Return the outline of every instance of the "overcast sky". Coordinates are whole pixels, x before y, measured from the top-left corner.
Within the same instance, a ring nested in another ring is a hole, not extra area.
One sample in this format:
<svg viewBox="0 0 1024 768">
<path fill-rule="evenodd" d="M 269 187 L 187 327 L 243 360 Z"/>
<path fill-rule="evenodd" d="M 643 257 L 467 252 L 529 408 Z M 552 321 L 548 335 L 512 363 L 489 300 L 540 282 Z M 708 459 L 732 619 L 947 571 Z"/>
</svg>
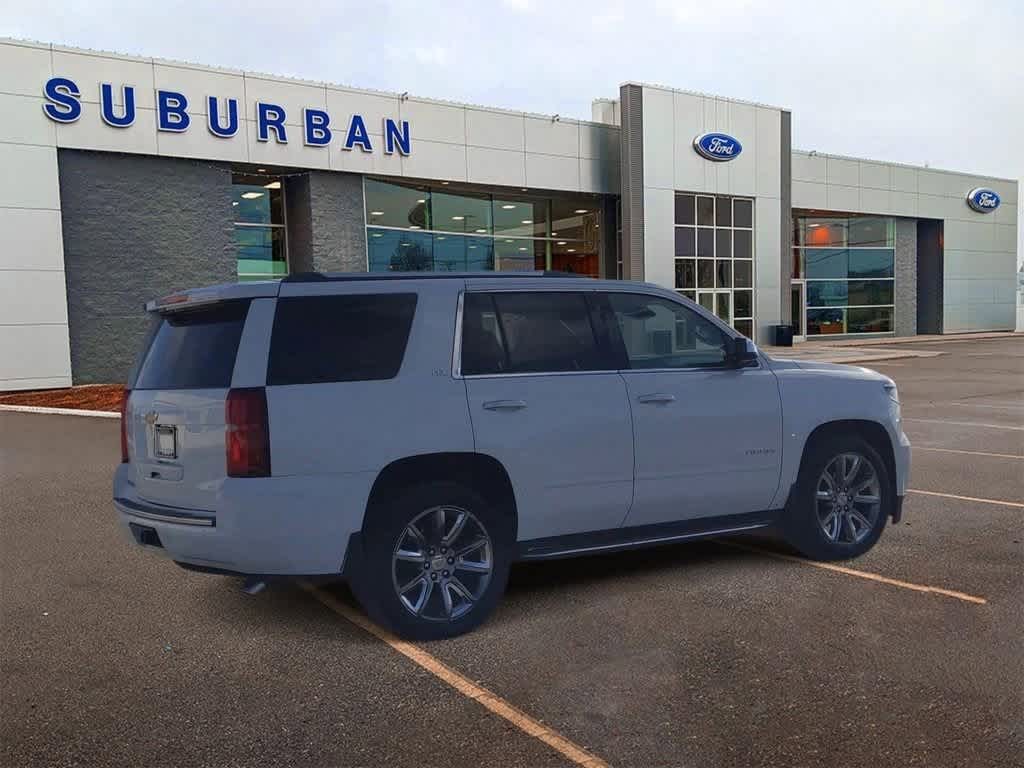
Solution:
<svg viewBox="0 0 1024 768">
<path fill-rule="evenodd" d="M 761 102 L 792 109 L 794 147 L 1017 178 L 1024 176 L 1024 0 L 704 0 L 384 0 L 313 2 L 210 0 L 195 2 L 96 0 L 0 0 L 0 35 L 202 63 L 515 109 L 588 118 L 593 97 L 617 97 L 620 82 L 637 80 Z"/>
</svg>

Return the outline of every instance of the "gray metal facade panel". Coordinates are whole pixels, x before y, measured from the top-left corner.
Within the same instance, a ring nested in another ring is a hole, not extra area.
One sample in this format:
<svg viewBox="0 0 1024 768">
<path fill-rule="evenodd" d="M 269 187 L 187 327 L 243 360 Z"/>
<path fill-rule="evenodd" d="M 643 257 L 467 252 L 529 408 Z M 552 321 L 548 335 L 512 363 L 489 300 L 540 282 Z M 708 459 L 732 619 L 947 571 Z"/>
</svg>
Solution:
<svg viewBox="0 0 1024 768">
<path fill-rule="evenodd" d="M 793 233 L 792 214 L 792 136 L 791 113 L 783 109 L 781 113 L 781 144 L 780 151 L 781 161 L 780 212 L 781 236 L 781 260 L 780 285 L 782 291 L 780 324 L 789 324 L 793 322 L 790 292 L 792 273 L 792 237 Z"/>
<path fill-rule="evenodd" d="M 620 180 L 622 191 L 623 279 L 644 280 L 644 203 L 643 180 L 643 107 L 642 88 L 637 85 L 623 85 L 620 90 L 621 123 Z"/>
<path fill-rule="evenodd" d="M 895 220 L 894 306 L 894 330 L 896 336 L 912 336 L 917 334 L 917 270 L 918 248 L 917 235 L 918 231 L 916 219 L 899 218 Z"/>
<path fill-rule="evenodd" d="M 230 168 L 202 161 L 61 149 L 58 158 L 72 375 L 73 384 L 124 382 L 149 326 L 143 306 L 147 300 L 186 288 L 237 280 L 237 262 L 233 231 Z"/>
</svg>

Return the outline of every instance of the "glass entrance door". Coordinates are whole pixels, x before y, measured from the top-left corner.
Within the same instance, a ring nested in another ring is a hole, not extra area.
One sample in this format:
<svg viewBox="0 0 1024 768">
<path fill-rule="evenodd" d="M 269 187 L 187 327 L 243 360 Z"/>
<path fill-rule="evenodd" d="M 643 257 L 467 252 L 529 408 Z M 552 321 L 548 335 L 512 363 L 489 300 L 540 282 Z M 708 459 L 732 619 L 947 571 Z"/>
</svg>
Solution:
<svg viewBox="0 0 1024 768">
<path fill-rule="evenodd" d="M 802 280 L 797 280 L 791 282 L 791 312 L 794 341 L 806 341 L 806 282 Z"/>
</svg>

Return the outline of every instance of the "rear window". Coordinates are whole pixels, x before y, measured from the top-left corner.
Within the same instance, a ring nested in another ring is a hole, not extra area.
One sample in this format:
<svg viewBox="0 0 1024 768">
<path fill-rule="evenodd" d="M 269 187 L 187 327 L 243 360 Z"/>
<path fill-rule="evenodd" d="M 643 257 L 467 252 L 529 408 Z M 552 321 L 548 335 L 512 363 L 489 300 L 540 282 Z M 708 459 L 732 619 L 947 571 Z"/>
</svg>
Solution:
<svg viewBox="0 0 1024 768">
<path fill-rule="evenodd" d="M 377 294 L 278 298 L 272 334 L 268 372 L 268 385 L 280 385 L 381 380 L 396 377 L 403 359 L 417 302 L 416 294 Z"/>
<path fill-rule="evenodd" d="M 585 371 L 606 369 L 595 335 L 585 297 L 580 293 L 540 292 L 498 292 L 494 293 L 469 293 L 464 296 L 461 373 L 467 375 Z"/>
<path fill-rule="evenodd" d="M 171 389 L 226 388 L 230 387 L 237 352 L 250 300 L 219 303 L 215 306 L 181 311 L 157 316 L 149 347 L 144 356 L 133 389 Z"/>
</svg>

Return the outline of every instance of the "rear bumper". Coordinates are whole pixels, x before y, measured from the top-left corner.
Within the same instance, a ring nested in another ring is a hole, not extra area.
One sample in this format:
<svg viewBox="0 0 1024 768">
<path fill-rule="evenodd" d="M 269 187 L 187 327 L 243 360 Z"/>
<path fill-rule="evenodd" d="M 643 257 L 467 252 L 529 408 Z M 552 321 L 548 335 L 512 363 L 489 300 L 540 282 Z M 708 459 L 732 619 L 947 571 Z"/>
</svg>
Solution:
<svg viewBox="0 0 1024 768">
<path fill-rule="evenodd" d="M 363 513 L 373 480 L 372 473 L 295 478 L 226 479 L 218 492 L 215 511 L 186 509 L 155 504 L 137 496 L 131 465 L 121 465 L 114 474 L 113 502 L 123 531 L 135 545 L 198 569 L 256 575 L 338 575 L 343 569 L 349 538 L 362 527 Z M 140 529 L 151 530 L 154 535 L 140 536 Z"/>
</svg>

